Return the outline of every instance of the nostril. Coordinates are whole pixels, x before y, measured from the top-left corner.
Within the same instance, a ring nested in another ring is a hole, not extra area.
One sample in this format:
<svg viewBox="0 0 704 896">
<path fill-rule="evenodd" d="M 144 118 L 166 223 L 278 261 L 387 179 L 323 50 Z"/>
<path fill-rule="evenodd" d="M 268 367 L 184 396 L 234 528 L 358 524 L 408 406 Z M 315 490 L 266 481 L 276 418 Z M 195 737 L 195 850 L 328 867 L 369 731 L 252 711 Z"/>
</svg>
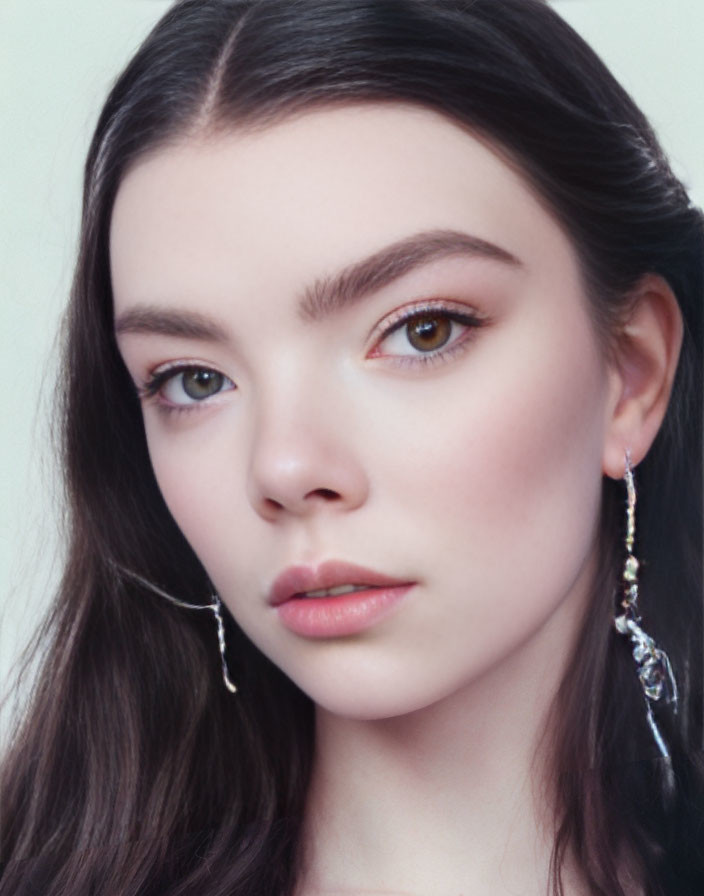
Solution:
<svg viewBox="0 0 704 896">
<path fill-rule="evenodd" d="M 313 499 L 324 503 L 342 500 L 341 494 L 333 489 L 325 488 L 318 488 L 310 491 L 303 496 L 303 503 L 301 510 L 309 500 Z M 266 496 L 263 500 L 264 510 L 269 514 L 277 516 L 281 511 L 294 506 L 286 501 L 280 501 Z"/>
<path fill-rule="evenodd" d="M 331 501 L 340 499 L 340 494 L 332 489 L 324 488 L 319 488 L 307 493 L 306 498 L 315 497 L 319 497 L 326 501 Z"/>
<path fill-rule="evenodd" d="M 283 504 L 273 499 L 269 498 L 265 498 L 264 503 L 267 509 L 271 511 L 279 511 L 283 508 Z"/>
</svg>

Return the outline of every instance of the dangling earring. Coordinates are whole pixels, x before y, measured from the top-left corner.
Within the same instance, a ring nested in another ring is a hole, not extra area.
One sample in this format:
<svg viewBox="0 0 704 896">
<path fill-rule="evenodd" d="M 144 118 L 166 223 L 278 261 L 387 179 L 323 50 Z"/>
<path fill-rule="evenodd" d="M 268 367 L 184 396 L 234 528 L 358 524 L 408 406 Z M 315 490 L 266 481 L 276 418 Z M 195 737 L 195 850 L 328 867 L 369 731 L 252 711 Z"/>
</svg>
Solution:
<svg viewBox="0 0 704 896">
<path fill-rule="evenodd" d="M 635 537 L 635 515 L 636 495 L 635 484 L 629 450 L 625 458 L 625 471 L 624 476 L 627 493 L 626 557 L 622 577 L 622 613 L 615 618 L 615 627 L 620 633 L 629 637 L 633 647 L 632 653 L 637 665 L 637 672 L 645 697 L 647 720 L 657 745 L 663 757 L 669 760 L 669 752 L 655 720 L 651 704 L 662 699 L 673 706 L 673 711 L 677 711 L 677 687 L 670 661 L 666 653 L 657 647 L 653 639 L 646 634 L 640 626 L 641 618 L 638 611 L 638 575 L 639 563 L 633 553 Z"/>
<path fill-rule="evenodd" d="M 226 687 L 233 694 L 237 692 L 236 685 L 230 680 L 226 659 L 226 648 L 224 623 L 221 610 L 221 602 L 218 595 L 215 592 L 212 596 L 212 603 L 210 607 L 213 611 L 216 619 L 217 627 L 219 649 L 221 657 L 223 680 Z"/>
<path fill-rule="evenodd" d="M 211 604 L 192 604 L 179 600 L 137 574 L 116 564 L 112 564 L 120 573 L 132 579 L 161 597 L 182 608 L 194 610 L 211 610 L 215 616 L 219 649 L 221 660 L 223 680 L 226 687 L 233 694 L 237 692 L 237 688 L 230 678 L 226 660 L 226 648 L 224 623 L 222 615 L 222 605 L 219 597 L 215 592 L 211 597 Z"/>
</svg>

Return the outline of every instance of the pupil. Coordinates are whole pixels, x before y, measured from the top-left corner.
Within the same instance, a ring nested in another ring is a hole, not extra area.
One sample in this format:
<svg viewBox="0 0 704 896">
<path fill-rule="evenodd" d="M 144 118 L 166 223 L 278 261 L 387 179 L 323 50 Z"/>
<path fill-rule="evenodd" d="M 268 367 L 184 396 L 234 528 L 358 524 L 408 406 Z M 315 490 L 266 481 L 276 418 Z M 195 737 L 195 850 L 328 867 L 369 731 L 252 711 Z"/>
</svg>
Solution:
<svg viewBox="0 0 704 896">
<path fill-rule="evenodd" d="M 451 322 L 445 318 L 425 316 L 417 318 L 408 324 L 407 333 L 409 341 L 414 348 L 423 351 L 431 351 L 439 348 L 448 341 L 451 331 Z"/>
<path fill-rule="evenodd" d="M 222 387 L 222 383 L 223 379 L 222 375 L 214 371 L 202 370 L 194 370 L 183 373 L 183 387 L 185 392 L 190 398 L 197 399 L 205 398 L 218 392 Z"/>
</svg>

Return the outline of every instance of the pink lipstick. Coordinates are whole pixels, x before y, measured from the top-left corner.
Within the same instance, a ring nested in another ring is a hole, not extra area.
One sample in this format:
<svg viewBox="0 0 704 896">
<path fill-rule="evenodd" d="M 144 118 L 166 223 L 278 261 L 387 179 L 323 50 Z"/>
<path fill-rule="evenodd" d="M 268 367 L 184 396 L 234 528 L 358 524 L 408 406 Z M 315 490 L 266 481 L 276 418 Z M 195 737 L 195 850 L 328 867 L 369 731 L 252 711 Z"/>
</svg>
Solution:
<svg viewBox="0 0 704 896">
<path fill-rule="evenodd" d="M 300 566 L 287 569 L 276 578 L 269 595 L 269 603 L 276 608 L 280 619 L 287 628 L 297 634 L 311 638 L 329 638 L 355 634 L 368 628 L 388 615 L 415 583 L 394 579 L 371 570 L 340 561 L 326 561 L 316 568 Z"/>
</svg>

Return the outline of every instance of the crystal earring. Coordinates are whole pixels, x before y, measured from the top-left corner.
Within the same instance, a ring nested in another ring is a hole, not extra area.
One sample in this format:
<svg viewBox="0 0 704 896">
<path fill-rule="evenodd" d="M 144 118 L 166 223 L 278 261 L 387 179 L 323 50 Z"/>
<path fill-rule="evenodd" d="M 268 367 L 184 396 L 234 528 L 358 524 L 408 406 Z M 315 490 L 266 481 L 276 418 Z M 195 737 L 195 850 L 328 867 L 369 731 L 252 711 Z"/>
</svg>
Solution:
<svg viewBox="0 0 704 896">
<path fill-rule="evenodd" d="M 639 563 L 634 555 L 636 490 L 629 451 L 626 452 L 624 477 L 627 493 L 627 519 L 625 544 L 626 556 L 622 577 L 622 589 L 621 612 L 614 620 L 617 631 L 628 637 L 633 645 L 632 655 L 636 663 L 638 677 L 644 693 L 647 719 L 656 743 L 663 757 L 669 760 L 669 752 L 655 720 L 651 704 L 660 700 L 673 705 L 673 711 L 677 711 L 677 686 L 670 661 L 666 653 L 657 647 L 653 639 L 646 634 L 640 626 L 641 620 L 638 609 L 638 575 Z"/>
<path fill-rule="evenodd" d="M 211 597 L 211 604 L 190 604 L 174 597 L 152 583 L 135 573 L 122 567 L 112 564 L 118 569 L 120 573 L 130 578 L 170 602 L 182 608 L 194 610 L 211 610 L 216 620 L 218 643 L 221 660 L 223 680 L 228 691 L 233 694 L 237 692 L 237 688 L 230 678 L 226 660 L 226 648 L 224 623 L 222 615 L 222 605 L 219 597 L 215 592 Z"/>
</svg>

